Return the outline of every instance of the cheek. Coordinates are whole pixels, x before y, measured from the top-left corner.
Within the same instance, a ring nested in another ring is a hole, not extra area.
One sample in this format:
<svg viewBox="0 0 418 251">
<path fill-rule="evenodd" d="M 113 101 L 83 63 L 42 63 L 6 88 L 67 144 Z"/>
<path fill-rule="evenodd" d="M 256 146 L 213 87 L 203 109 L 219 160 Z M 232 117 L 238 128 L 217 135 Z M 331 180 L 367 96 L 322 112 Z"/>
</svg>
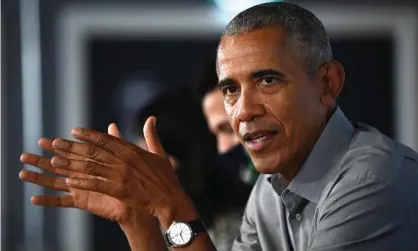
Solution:
<svg viewBox="0 0 418 251">
<path fill-rule="evenodd" d="M 235 132 L 237 132 L 239 124 L 238 120 L 236 118 L 236 110 L 235 106 L 229 104 L 225 102 L 224 103 L 225 111 L 227 115 L 228 119 L 229 122 L 232 128 Z"/>
<path fill-rule="evenodd" d="M 285 91 L 285 90 L 281 92 L 274 95 L 270 95 L 265 97 L 264 99 L 264 103 L 266 108 L 275 118 L 281 125 L 282 126 L 284 126 L 284 123 L 290 120 L 294 117 L 295 109 L 294 105 L 295 107 L 294 97 L 292 97 L 292 93 L 289 91 Z"/>
<path fill-rule="evenodd" d="M 276 94 L 266 97 L 264 103 L 266 108 L 272 115 L 280 126 L 283 132 L 282 140 L 284 140 L 289 144 L 292 142 L 296 142 L 298 137 L 303 137 L 303 133 L 302 129 L 306 127 L 306 121 L 309 121 L 309 118 L 312 112 L 308 110 L 310 102 L 308 97 L 303 95 L 303 93 L 299 92 L 295 89 L 290 88 Z"/>
</svg>

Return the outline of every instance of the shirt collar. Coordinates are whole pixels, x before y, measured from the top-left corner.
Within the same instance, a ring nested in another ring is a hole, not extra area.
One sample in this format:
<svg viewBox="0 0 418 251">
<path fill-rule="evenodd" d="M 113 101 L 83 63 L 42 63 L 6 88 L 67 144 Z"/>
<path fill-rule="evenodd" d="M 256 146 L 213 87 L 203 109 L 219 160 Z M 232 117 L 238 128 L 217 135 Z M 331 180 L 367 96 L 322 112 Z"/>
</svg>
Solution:
<svg viewBox="0 0 418 251">
<path fill-rule="evenodd" d="M 339 107 L 337 107 L 327 124 L 318 140 L 315 144 L 307 159 L 298 173 L 288 185 L 287 189 L 314 203 L 318 203 L 320 197 L 326 186 L 339 169 L 339 161 L 348 149 L 355 131 L 352 125 L 345 116 Z M 284 189 L 287 182 L 278 182 L 282 184 L 280 189 Z M 279 174 L 276 174 L 276 180 L 283 180 Z M 271 184 L 272 178 L 273 177 L 268 178 Z"/>
</svg>

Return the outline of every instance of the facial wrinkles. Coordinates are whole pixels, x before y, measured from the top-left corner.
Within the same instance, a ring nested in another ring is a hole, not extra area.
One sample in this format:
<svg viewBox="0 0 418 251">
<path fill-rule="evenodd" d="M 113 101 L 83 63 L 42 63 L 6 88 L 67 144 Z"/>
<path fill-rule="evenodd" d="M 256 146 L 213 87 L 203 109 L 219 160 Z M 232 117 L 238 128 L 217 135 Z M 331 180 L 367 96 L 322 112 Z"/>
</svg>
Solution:
<svg viewBox="0 0 418 251">
<path fill-rule="evenodd" d="M 220 48 L 218 61 L 220 66 L 219 71 L 221 80 L 224 77 L 233 76 L 235 81 L 241 85 L 241 89 L 243 84 L 255 84 L 253 83 L 246 83 L 248 80 L 246 75 L 255 70 L 266 68 L 276 68 L 281 63 L 276 60 L 280 58 L 280 61 L 289 63 L 289 56 L 283 51 L 279 50 L 279 46 L 275 46 L 272 50 L 273 53 L 267 53 L 264 51 L 257 52 L 256 48 L 260 48 L 263 46 L 263 42 L 254 42 L 254 47 L 250 46 L 252 40 L 248 38 L 249 42 L 246 42 L 245 39 L 229 39 Z M 292 83 L 287 85 L 279 91 L 282 93 L 274 93 L 273 95 L 261 94 L 262 98 L 260 100 L 278 122 L 282 114 L 275 114 L 280 111 L 286 107 L 291 108 L 288 103 L 293 101 L 287 99 L 292 91 Z M 286 82 L 293 82 L 292 79 L 291 71 L 285 69 L 287 65 L 282 65 L 281 69 L 276 69 L 286 73 Z M 235 106 L 238 104 L 233 105 L 226 103 L 226 109 L 233 110 L 233 113 L 228 112 L 232 117 L 236 117 L 236 113 Z M 284 112 L 283 116 L 287 117 L 291 115 Z M 238 71 L 236 68 L 237 65 L 241 67 Z M 282 106 L 283 108 L 278 109 L 277 106 Z M 262 62 L 256 60 L 262 58 Z M 225 56 L 227 50 L 228 57 Z M 236 40 L 242 42 L 240 43 L 236 42 Z"/>
<path fill-rule="evenodd" d="M 258 59 L 253 56 L 258 54 L 260 50 L 260 47 L 257 42 L 252 39 L 245 39 L 248 35 L 245 34 L 238 37 L 229 37 L 222 40 L 217 54 L 218 64 L 217 63 L 218 69 L 219 79 L 226 77 L 225 73 L 232 72 L 234 76 L 238 74 L 241 75 L 249 72 L 252 67 L 258 63 Z M 275 55 L 267 55 L 265 56 L 273 58 Z M 240 67 L 238 70 L 236 67 L 238 64 Z M 225 52 L 225 51 L 227 51 L 227 56 Z"/>
</svg>

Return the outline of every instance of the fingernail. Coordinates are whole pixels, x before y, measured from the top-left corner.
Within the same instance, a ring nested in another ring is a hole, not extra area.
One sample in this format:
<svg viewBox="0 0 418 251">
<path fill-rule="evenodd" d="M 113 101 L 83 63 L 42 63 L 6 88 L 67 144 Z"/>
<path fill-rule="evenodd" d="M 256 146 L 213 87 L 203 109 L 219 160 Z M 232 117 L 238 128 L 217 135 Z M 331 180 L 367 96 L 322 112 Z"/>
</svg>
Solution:
<svg viewBox="0 0 418 251">
<path fill-rule="evenodd" d="M 68 186 L 75 185 L 77 184 L 77 180 L 72 179 L 70 178 L 66 178 L 66 183 Z"/>
<path fill-rule="evenodd" d="M 55 156 L 55 158 L 54 156 L 51 160 L 51 164 L 54 166 L 64 166 L 68 164 L 68 160 L 66 160 L 66 159 Z"/>
<path fill-rule="evenodd" d="M 20 160 L 22 162 L 23 162 L 25 158 L 26 154 L 24 152 L 22 155 L 21 153 Z"/>
<path fill-rule="evenodd" d="M 73 134 L 71 135 L 78 136 L 82 136 L 82 130 L 79 128 L 73 128 L 71 133 Z"/>
<path fill-rule="evenodd" d="M 65 141 L 62 139 L 56 139 L 52 142 L 54 143 L 52 144 L 54 148 L 58 148 L 62 149 L 70 147 L 69 146 L 69 144 Z"/>
<path fill-rule="evenodd" d="M 156 117 L 154 117 L 153 124 L 154 127 L 156 127 Z"/>
</svg>

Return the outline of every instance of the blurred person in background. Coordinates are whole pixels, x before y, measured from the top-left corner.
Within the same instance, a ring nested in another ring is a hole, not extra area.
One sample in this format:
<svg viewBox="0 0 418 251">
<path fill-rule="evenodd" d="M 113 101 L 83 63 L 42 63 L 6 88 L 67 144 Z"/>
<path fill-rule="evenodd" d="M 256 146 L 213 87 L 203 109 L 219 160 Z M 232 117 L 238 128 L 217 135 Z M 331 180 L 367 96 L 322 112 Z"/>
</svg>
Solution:
<svg viewBox="0 0 418 251">
<path fill-rule="evenodd" d="M 321 21 L 312 13 L 298 5 L 287 3 L 268 3 L 252 7 L 240 13 L 228 24 L 220 41 L 217 54 L 218 85 L 224 95 L 225 107 L 232 127 L 249 154 L 257 170 L 262 173 L 251 194 L 244 215 L 240 235 L 234 243 L 233 250 L 308 250 L 313 251 L 368 250 L 418 250 L 418 241 L 415 236 L 418 229 L 418 153 L 387 137 L 371 126 L 350 122 L 338 106 L 337 99 L 344 84 L 345 75 L 343 67 L 333 59 L 329 38 Z M 30 154 L 22 156 L 22 162 L 42 168 L 59 167 L 67 171 L 89 173 L 86 167 L 94 165 L 93 179 L 70 177 L 65 182 L 67 188 L 88 193 L 97 193 L 125 203 L 138 214 L 145 212 L 158 218 L 166 233 L 165 237 L 169 245 L 180 250 L 216 251 L 192 202 L 182 189 L 159 141 L 154 125 L 158 122 L 152 117 L 145 122 L 144 130 L 148 152 L 109 135 L 84 128 L 73 128 L 72 136 L 85 143 L 61 139 L 43 145 L 44 149 L 51 147 L 58 156 L 51 159 L 34 155 L 43 161 L 29 161 Z M 154 234 L 155 224 L 142 214 L 140 218 L 122 214 L 130 219 L 128 226 L 137 230 L 126 233 L 133 249 L 162 250 L 151 247 L 164 243 L 160 235 Z M 78 196 L 46 198 L 42 195 L 34 198 L 34 203 L 40 205 L 73 206 L 74 201 L 88 204 L 90 197 L 80 200 Z M 39 184 L 44 175 L 31 172 L 33 179 L 23 179 Z M 73 160 L 69 154 L 81 155 L 83 159 Z M 113 208 L 101 201 L 102 210 Z M 119 219 L 121 226 L 128 223 Z"/>
<path fill-rule="evenodd" d="M 227 152 L 239 144 L 239 138 L 234 133 L 229 123 L 227 115 L 224 106 L 223 94 L 216 88 L 216 83 L 218 83 L 218 78 L 216 72 L 216 59 L 214 58 L 206 61 L 201 73 L 198 76 L 195 86 L 198 98 L 202 100 L 202 106 L 210 131 L 216 136 L 218 153 L 222 154 Z"/>
<path fill-rule="evenodd" d="M 217 177 L 218 182 L 216 199 L 218 198 L 218 204 L 222 205 L 218 211 L 214 222 L 213 227 L 209 228 L 209 233 L 216 246 L 219 251 L 230 250 L 234 239 L 239 235 L 239 231 L 242 220 L 242 215 L 247 201 L 253 186 L 258 177 L 258 173 L 253 165 L 251 160 L 248 154 L 240 143 L 239 139 L 234 132 L 229 123 L 227 114 L 224 107 L 224 101 L 223 96 L 220 90 L 215 87 L 218 80 L 216 72 L 216 59 L 214 58 L 207 61 L 197 80 L 196 91 L 201 102 L 203 111 L 210 131 L 216 136 L 218 153 L 216 165 L 219 174 Z"/>
</svg>

